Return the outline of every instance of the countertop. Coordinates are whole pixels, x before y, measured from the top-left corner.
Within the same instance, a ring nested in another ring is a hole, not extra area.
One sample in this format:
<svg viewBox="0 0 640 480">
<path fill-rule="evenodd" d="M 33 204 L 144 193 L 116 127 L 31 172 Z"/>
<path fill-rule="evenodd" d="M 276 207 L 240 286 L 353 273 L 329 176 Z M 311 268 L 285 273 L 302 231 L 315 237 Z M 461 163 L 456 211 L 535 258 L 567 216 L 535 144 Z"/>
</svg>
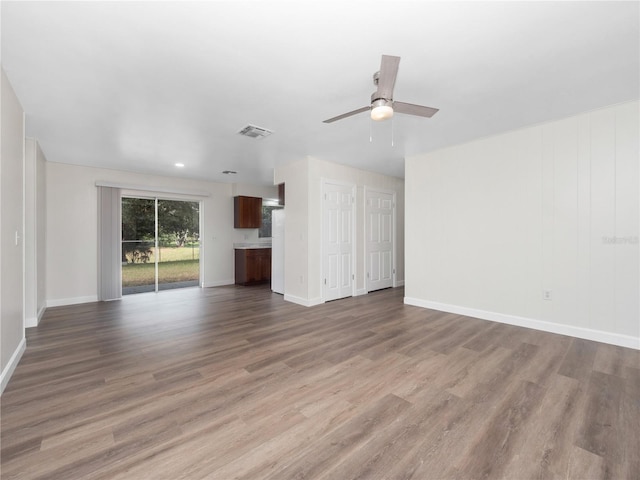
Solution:
<svg viewBox="0 0 640 480">
<path fill-rule="evenodd" d="M 234 243 L 234 249 L 261 249 L 266 248 L 271 249 L 272 247 L 271 242 L 266 242 L 262 243 Z"/>
</svg>

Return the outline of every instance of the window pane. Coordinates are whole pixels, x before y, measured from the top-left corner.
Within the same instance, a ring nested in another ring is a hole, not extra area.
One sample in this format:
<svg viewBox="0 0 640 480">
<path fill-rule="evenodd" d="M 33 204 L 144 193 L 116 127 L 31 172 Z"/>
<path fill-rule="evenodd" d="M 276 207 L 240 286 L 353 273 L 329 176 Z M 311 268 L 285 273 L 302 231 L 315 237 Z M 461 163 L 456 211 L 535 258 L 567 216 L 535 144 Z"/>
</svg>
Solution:
<svg viewBox="0 0 640 480">
<path fill-rule="evenodd" d="M 272 214 L 273 210 L 284 208 L 280 206 L 263 205 L 262 210 L 262 225 L 259 231 L 259 238 L 270 238 L 272 235 Z"/>
<path fill-rule="evenodd" d="M 194 202 L 167 200 L 158 200 L 158 207 L 158 266 L 158 289 L 162 290 L 199 285 L 199 202 Z"/>
<path fill-rule="evenodd" d="M 154 254 L 155 238 L 155 199 L 130 198 L 124 197 L 122 203 L 122 291 L 124 295 L 144 292 L 155 291 L 155 258 Z"/>
</svg>

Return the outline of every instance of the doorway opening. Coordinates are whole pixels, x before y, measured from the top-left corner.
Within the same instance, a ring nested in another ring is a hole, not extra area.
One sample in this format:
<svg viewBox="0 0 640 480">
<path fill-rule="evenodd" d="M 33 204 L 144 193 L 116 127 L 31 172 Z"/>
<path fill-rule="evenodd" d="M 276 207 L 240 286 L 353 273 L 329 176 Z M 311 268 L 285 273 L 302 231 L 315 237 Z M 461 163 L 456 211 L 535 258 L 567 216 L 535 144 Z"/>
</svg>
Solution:
<svg viewBox="0 0 640 480">
<path fill-rule="evenodd" d="M 153 198 L 123 197 L 121 205 L 122 221 L 122 295 L 198 286 L 200 282 L 200 214 L 200 202 Z"/>
</svg>

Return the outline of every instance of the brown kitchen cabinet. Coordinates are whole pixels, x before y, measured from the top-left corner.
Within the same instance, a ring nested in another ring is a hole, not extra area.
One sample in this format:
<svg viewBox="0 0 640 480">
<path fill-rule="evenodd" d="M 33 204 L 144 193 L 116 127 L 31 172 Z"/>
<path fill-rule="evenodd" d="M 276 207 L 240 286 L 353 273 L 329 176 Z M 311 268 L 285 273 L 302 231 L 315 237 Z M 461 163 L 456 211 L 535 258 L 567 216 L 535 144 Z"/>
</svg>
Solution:
<svg viewBox="0 0 640 480">
<path fill-rule="evenodd" d="M 234 228 L 260 228 L 262 221 L 262 198 L 258 197 L 240 196 L 236 196 L 234 199 Z"/>
<path fill-rule="evenodd" d="M 271 278 L 271 248 L 251 248 L 249 249 L 235 249 L 235 284 L 242 285 L 248 285 L 269 282 Z"/>
</svg>

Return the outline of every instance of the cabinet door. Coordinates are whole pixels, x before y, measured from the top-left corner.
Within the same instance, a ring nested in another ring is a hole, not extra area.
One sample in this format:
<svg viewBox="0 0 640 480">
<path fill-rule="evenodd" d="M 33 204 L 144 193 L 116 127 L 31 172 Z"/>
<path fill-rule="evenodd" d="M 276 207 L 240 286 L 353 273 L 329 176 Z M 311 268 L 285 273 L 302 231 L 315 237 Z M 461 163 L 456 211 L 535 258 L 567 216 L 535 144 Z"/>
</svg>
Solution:
<svg viewBox="0 0 640 480">
<path fill-rule="evenodd" d="M 245 250 L 237 249 L 235 251 L 235 284 L 243 285 L 247 282 L 246 275 L 246 257 Z"/>
<path fill-rule="evenodd" d="M 261 249 L 261 253 L 259 255 L 260 260 L 259 263 L 260 277 L 262 281 L 269 281 L 271 277 L 271 249 Z"/>
<path fill-rule="evenodd" d="M 257 250 L 251 249 L 249 250 L 245 250 L 246 254 L 246 283 L 254 283 L 260 281 L 259 258 L 257 254 Z"/>
<path fill-rule="evenodd" d="M 249 197 L 251 198 L 250 202 L 251 206 L 249 207 L 250 213 L 250 224 L 253 226 L 250 228 L 260 228 L 262 225 L 262 198 L 256 197 Z"/>
<path fill-rule="evenodd" d="M 259 197 L 238 196 L 234 198 L 234 228 L 260 228 L 262 220 L 262 199 Z"/>
</svg>

